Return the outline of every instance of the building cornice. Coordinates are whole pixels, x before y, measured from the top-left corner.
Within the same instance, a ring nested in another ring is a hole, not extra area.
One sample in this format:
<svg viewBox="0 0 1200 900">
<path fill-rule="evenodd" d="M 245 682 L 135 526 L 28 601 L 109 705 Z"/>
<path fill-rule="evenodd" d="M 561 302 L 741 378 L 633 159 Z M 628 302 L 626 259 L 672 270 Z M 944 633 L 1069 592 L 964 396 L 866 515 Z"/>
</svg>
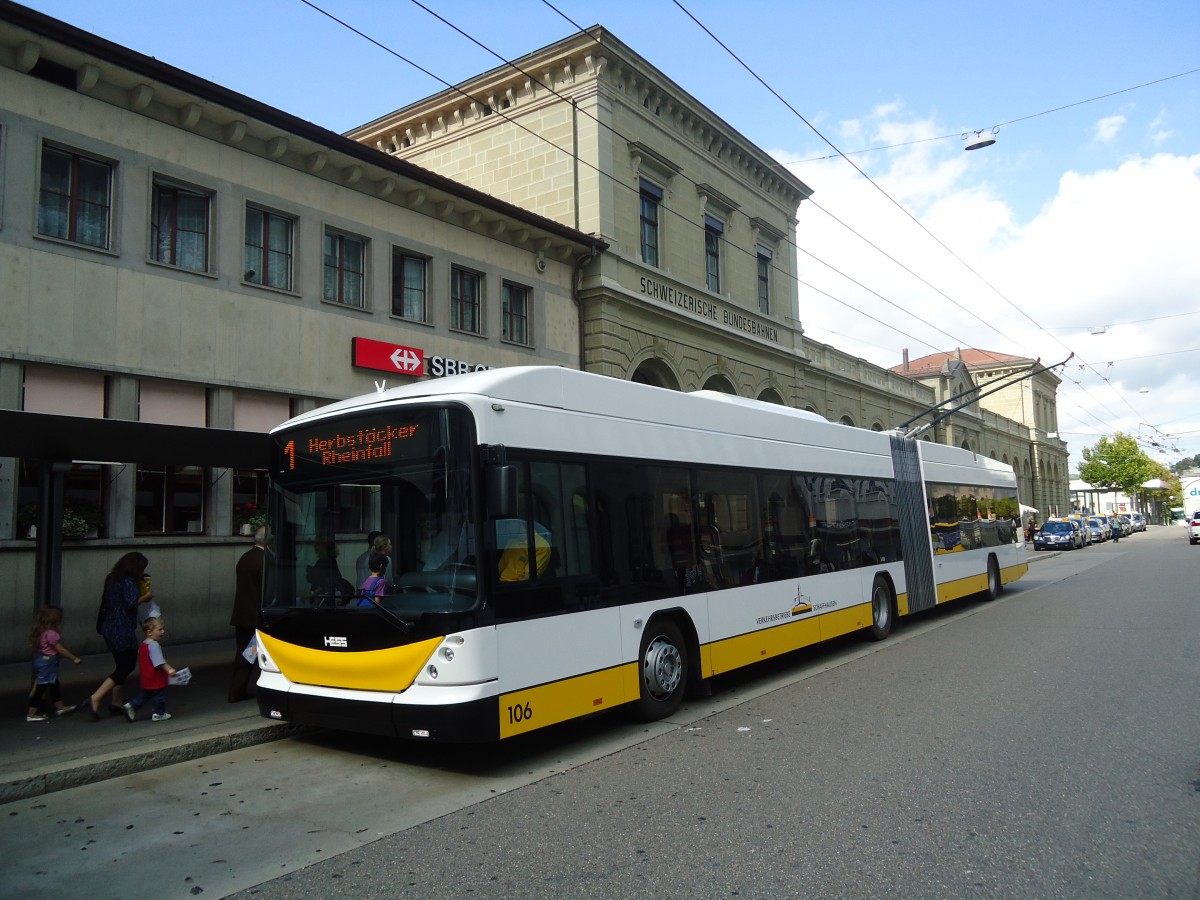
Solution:
<svg viewBox="0 0 1200 900">
<path fill-rule="evenodd" d="M 812 189 L 607 30 L 597 25 L 369 122 L 348 132 L 347 136 L 388 153 L 404 155 L 422 150 L 422 145 L 468 133 L 489 124 L 486 120 L 493 115 L 516 116 L 550 101 L 578 102 L 582 95 L 600 88 L 656 121 L 679 142 L 708 157 L 794 214 L 800 202 L 812 195 Z"/>
</svg>

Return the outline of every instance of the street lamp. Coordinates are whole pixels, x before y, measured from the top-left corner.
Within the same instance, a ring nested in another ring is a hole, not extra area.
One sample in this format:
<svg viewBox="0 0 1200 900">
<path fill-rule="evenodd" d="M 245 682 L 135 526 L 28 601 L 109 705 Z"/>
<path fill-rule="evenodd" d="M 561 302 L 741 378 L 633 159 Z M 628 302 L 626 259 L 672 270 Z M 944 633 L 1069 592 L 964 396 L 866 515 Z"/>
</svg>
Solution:
<svg viewBox="0 0 1200 900">
<path fill-rule="evenodd" d="M 993 145 L 996 141 L 995 135 L 998 133 L 999 126 L 995 126 L 989 133 L 982 130 L 974 132 L 972 137 L 968 137 L 968 133 L 963 133 L 962 138 L 967 141 L 965 148 L 968 151 L 979 149 Z"/>
</svg>

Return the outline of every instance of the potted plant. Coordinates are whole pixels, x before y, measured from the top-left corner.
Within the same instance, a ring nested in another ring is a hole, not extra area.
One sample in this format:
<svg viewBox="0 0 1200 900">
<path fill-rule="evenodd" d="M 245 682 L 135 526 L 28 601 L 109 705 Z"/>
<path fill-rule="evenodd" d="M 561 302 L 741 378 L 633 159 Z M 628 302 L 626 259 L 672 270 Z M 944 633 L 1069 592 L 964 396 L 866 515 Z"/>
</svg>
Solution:
<svg viewBox="0 0 1200 900">
<path fill-rule="evenodd" d="M 64 503 L 61 524 L 62 537 L 70 539 L 79 539 L 96 536 L 102 519 L 100 507 L 88 501 L 69 497 Z M 18 507 L 16 521 L 18 535 L 31 539 L 37 537 L 38 504 L 26 504 Z"/>
<path fill-rule="evenodd" d="M 97 535 L 101 520 L 101 511 L 97 505 L 84 500 L 69 498 L 64 504 L 62 520 L 62 533 L 64 538 L 78 539 Z"/>
<path fill-rule="evenodd" d="M 266 526 L 266 513 L 253 502 L 235 505 L 233 509 L 234 532 L 246 535 L 252 535 L 259 527 Z"/>
<path fill-rule="evenodd" d="M 36 504 L 23 504 L 17 508 L 16 517 L 16 533 L 18 537 L 31 538 L 36 538 L 37 510 Z"/>
</svg>

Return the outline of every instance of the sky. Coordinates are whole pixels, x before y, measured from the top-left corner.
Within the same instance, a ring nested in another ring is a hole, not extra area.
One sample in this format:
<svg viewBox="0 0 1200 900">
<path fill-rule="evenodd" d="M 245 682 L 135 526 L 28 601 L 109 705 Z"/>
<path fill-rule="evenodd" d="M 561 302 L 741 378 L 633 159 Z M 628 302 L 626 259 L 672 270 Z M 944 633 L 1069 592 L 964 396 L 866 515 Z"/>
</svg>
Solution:
<svg viewBox="0 0 1200 900">
<path fill-rule="evenodd" d="M 1068 358 L 1058 401 L 1059 431 L 1077 468 L 1084 448 L 1123 430 L 1165 466 L 1200 450 L 1200 225 L 1200 4 L 1192 0 L 1010 2 L 1002 4 L 856 0 L 822 4 L 790 0 L 606 0 L 491 0 L 206 0 L 202 4 L 136 0 L 26 0 L 32 8 L 340 133 L 598 23 L 814 189 L 797 214 L 799 318 L 808 336 L 887 368 L 935 352 L 971 347 L 1056 363 Z M 994 135 L 988 148 L 966 152 L 964 136 Z"/>
</svg>

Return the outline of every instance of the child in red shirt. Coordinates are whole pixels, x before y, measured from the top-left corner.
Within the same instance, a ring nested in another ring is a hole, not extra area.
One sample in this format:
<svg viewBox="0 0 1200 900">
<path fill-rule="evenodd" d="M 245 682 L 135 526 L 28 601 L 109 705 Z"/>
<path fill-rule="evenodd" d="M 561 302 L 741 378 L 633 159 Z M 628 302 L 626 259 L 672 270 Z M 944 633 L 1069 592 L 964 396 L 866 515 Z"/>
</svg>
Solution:
<svg viewBox="0 0 1200 900">
<path fill-rule="evenodd" d="M 165 661 L 159 641 L 165 633 L 165 626 L 162 618 L 150 617 L 141 624 L 147 638 L 139 645 L 138 655 L 141 690 L 132 700 L 124 704 L 124 710 L 129 722 L 135 722 L 137 710 L 149 700 L 152 704 L 152 721 L 158 722 L 170 719 L 172 715 L 166 711 L 165 695 L 170 678 L 177 671 Z"/>
</svg>

